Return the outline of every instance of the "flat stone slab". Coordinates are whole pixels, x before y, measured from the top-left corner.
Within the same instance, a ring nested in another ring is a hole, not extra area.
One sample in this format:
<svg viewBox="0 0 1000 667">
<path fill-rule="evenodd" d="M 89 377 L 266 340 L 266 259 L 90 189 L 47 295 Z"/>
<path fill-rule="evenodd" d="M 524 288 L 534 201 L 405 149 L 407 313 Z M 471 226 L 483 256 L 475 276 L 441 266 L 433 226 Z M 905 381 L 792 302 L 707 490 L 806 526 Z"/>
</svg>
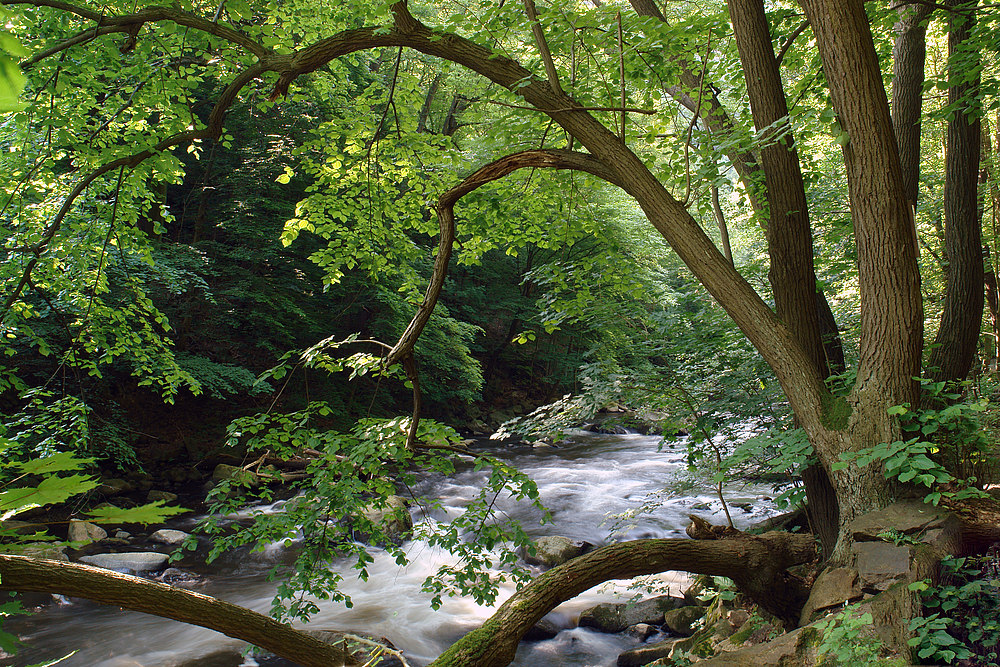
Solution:
<svg viewBox="0 0 1000 667">
<path fill-rule="evenodd" d="M 880 510 L 868 513 L 857 518 L 851 522 L 849 529 L 855 541 L 874 541 L 882 539 L 878 536 L 888 531 L 894 531 L 907 535 L 917 535 L 923 531 L 938 527 L 946 521 L 947 513 L 940 509 L 919 501 L 900 501 Z"/>
<path fill-rule="evenodd" d="M 658 659 L 669 656 L 675 644 L 682 640 L 675 639 L 671 639 L 662 642 L 638 647 L 620 654 L 617 659 L 617 667 L 640 667 L 648 664 Z"/>
<path fill-rule="evenodd" d="M 873 588 L 880 591 L 884 591 L 892 584 L 907 577 L 910 570 L 911 555 L 909 546 L 899 546 L 883 542 L 857 542 L 851 547 L 856 557 L 856 566 L 863 588 Z"/>
<path fill-rule="evenodd" d="M 159 571 L 165 567 L 169 559 L 169 555 L 153 552 L 134 552 L 132 553 L 112 553 L 96 554 L 79 558 L 79 561 L 89 565 L 126 573 L 135 573 Z"/>
</svg>

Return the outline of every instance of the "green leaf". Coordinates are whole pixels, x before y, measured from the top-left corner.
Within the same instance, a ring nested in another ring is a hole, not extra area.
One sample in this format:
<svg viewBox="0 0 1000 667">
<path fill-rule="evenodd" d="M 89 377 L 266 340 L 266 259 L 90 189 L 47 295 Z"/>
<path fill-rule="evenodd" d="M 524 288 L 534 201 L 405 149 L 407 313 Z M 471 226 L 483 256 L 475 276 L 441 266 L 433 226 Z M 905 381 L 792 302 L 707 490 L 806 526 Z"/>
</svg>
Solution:
<svg viewBox="0 0 1000 667">
<path fill-rule="evenodd" d="M 124 509 L 111 506 L 106 506 L 94 509 L 87 513 L 89 520 L 95 523 L 129 523 L 146 524 L 161 523 L 168 517 L 188 512 L 186 508 L 171 506 L 164 506 L 164 501 L 160 500 L 137 507 Z"/>
<path fill-rule="evenodd" d="M 78 458 L 73 452 L 61 452 L 39 459 L 14 463 L 13 467 L 18 468 L 22 474 L 41 475 L 80 469 L 84 466 L 93 463 L 93 459 L 86 459 Z"/>
</svg>

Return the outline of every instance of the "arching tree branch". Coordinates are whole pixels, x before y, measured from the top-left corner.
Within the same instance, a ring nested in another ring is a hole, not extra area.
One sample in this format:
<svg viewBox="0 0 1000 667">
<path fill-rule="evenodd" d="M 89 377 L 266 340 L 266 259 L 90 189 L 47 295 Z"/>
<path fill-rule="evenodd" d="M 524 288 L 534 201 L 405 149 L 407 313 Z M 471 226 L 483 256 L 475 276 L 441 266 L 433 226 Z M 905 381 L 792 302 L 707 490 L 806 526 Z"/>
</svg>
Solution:
<svg viewBox="0 0 1000 667">
<path fill-rule="evenodd" d="M 783 579 L 782 574 L 788 566 L 812 561 L 817 555 L 813 536 L 774 532 L 757 537 L 742 536 L 734 539 L 713 540 L 661 539 L 639 540 L 607 545 L 545 572 L 512 596 L 482 626 L 463 637 L 432 663 L 430 667 L 501 667 L 510 663 L 523 634 L 557 605 L 600 583 L 615 579 L 625 579 L 672 570 L 727 576 L 769 610 L 778 610 L 779 616 L 797 619 L 798 611 L 805 599 L 802 595 L 803 589 Z"/>
<path fill-rule="evenodd" d="M 133 14 L 110 16 L 66 2 L 58 0 L 0 0 L 0 5 L 23 5 L 55 8 L 94 21 L 97 25 L 97 31 L 91 30 L 91 34 L 105 34 L 111 32 L 123 32 L 134 34 L 146 23 L 152 22 L 171 21 L 221 38 L 242 47 L 255 56 L 262 59 L 272 55 L 271 51 L 262 46 L 245 34 L 228 26 L 174 7 L 164 6 L 148 6 Z"/>
<path fill-rule="evenodd" d="M 488 183 L 495 181 L 521 168 L 546 168 L 584 171 L 616 185 L 623 185 L 615 172 L 591 155 L 566 150 L 540 149 L 520 152 L 505 156 L 481 168 L 441 195 L 435 208 L 440 228 L 440 237 L 430 281 L 423 300 L 411 321 L 383 361 L 385 368 L 401 361 L 413 388 L 413 412 L 407 436 L 407 448 L 416 448 L 416 435 L 420 417 L 421 399 L 418 374 L 412 350 L 430 318 L 444 284 L 455 237 L 454 206 L 461 198 Z"/>
</svg>

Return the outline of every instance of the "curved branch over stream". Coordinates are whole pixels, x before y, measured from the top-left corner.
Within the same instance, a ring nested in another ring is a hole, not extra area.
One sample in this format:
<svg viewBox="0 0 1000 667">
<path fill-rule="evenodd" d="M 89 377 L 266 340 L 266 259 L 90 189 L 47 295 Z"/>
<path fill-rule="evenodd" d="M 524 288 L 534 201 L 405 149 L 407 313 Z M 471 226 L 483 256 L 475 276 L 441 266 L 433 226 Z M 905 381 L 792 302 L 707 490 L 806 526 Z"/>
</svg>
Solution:
<svg viewBox="0 0 1000 667">
<path fill-rule="evenodd" d="M 362 664 L 342 649 L 259 613 L 215 598 L 164 584 L 100 568 L 62 561 L 3 554 L 0 558 L 0 590 L 29 591 L 78 597 L 200 626 L 246 641 L 307 667 L 337 667 Z"/>
<path fill-rule="evenodd" d="M 557 605 L 600 583 L 615 579 L 625 579 L 672 570 L 727 576 L 764 608 L 784 619 L 796 619 L 807 592 L 802 583 L 791 580 L 785 569 L 792 565 L 809 562 L 818 556 L 813 535 L 772 532 L 757 537 L 741 535 L 733 539 L 710 540 L 666 539 L 637 540 L 605 546 L 545 572 L 512 596 L 479 628 L 465 635 L 433 662 L 430 667 L 502 667 L 510 663 L 520 640 L 529 629 Z"/>
</svg>

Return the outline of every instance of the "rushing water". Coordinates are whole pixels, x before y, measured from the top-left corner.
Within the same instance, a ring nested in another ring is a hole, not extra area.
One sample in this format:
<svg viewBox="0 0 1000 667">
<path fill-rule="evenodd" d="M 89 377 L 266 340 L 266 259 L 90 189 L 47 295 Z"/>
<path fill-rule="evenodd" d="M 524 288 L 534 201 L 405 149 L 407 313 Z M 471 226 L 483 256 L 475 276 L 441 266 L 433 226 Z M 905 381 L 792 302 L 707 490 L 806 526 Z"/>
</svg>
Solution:
<svg viewBox="0 0 1000 667">
<path fill-rule="evenodd" d="M 579 432 L 560 447 L 496 449 L 495 453 L 513 463 L 537 482 L 544 503 L 552 512 L 553 524 L 540 525 L 538 511 L 512 504 L 502 509 L 522 521 L 530 535 L 560 535 L 597 544 L 607 543 L 614 520 L 608 518 L 641 506 L 683 474 L 683 448 L 658 450 L 659 438 L 639 435 L 601 435 Z M 188 661 L 206 667 L 214 665 L 204 657 L 227 649 L 242 648 L 244 644 L 211 631 L 134 612 L 123 611 L 73 599 L 48 606 L 28 620 L 13 624 L 28 645 L 11 664 L 19 667 L 77 652 L 59 664 L 66 667 L 174 667 Z M 406 545 L 412 564 L 402 570 L 384 553 L 377 553 L 367 583 L 348 579 L 342 585 L 355 602 L 352 609 L 326 602 L 310 622 L 310 628 L 350 630 L 388 637 L 414 666 L 428 663 L 456 639 L 485 620 L 493 611 L 465 599 L 446 599 L 440 610 L 430 610 L 429 596 L 419 590 L 424 579 L 447 561 L 447 556 L 416 540 Z M 548 617 L 564 629 L 555 639 L 522 644 L 515 664 L 526 667 L 539 665 L 594 666 L 614 665 L 617 655 L 638 643 L 628 636 L 602 634 L 574 627 L 580 611 L 599 602 L 628 599 L 624 586 L 603 585 L 559 607 Z M 681 496 L 661 496 L 651 511 L 634 516 L 619 530 L 620 538 L 679 537 L 692 510 L 718 523 L 723 520 L 720 503 L 707 483 L 701 480 Z M 276 586 L 262 576 L 282 554 L 277 548 L 267 553 L 224 561 L 224 568 L 195 590 L 266 613 Z M 421 495 L 440 499 L 446 514 L 473 499 L 485 474 L 468 470 L 447 478 L 426 478 L 417 490 Z M 744 526 L 775 512 L 763 487 L 726 489 L 727 500 L 744 506 L 730 508 L 737 526 Z M 684 575 L 667 573 L 658 579 L 676 595 L 684 585 Z"/>
</svg>

